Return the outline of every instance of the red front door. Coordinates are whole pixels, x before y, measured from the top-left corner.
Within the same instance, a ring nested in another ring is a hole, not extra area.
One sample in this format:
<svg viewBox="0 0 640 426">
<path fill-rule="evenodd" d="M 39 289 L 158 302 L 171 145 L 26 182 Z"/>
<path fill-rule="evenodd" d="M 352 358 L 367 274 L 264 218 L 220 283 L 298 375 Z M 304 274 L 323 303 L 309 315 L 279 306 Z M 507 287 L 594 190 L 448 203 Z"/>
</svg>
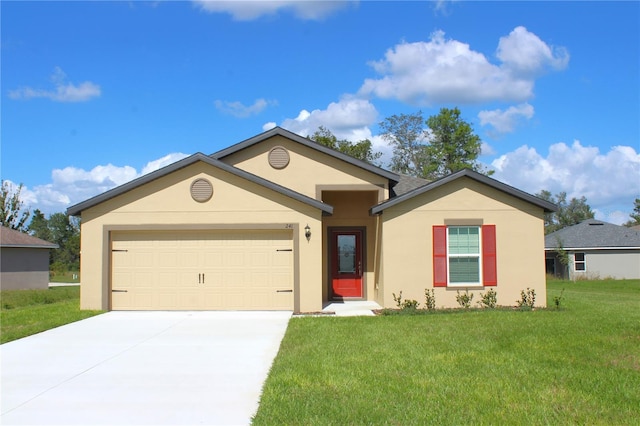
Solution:
<svg viewBox="0 0 640 426">
<path fill-rule="evenodd" d="M 362 230 L 334 230 L 330 230 L 331 246 L 331 273 L 332 295 L 335 298 L 348 298 L 352 297 L 359 298 L 363 296 L 363 255 L 362 234 Z"/>
</svg>

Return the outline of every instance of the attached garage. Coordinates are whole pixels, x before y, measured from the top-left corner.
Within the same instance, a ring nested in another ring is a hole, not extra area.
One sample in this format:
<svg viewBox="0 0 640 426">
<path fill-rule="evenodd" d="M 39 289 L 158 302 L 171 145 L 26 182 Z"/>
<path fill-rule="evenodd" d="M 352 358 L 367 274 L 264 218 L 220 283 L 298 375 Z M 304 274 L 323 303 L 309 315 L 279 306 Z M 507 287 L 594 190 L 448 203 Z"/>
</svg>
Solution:
<svg viewBox="0 0 640 426">
<path fill-rule="evenodd" d="M 293 234 L 291 230 L 212 230 L 208 231 L 177 231 L 111 232 L 111 310 L 293 310 Z"/>
</svg>

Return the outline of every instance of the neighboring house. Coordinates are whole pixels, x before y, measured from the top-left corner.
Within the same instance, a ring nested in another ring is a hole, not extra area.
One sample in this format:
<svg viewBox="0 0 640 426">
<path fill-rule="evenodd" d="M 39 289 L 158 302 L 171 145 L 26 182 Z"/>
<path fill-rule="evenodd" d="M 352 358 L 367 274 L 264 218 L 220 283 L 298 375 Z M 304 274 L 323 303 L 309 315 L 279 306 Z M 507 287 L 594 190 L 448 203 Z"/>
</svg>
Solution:
<svg viewBox="0 0 640 426">
<path fill-rule="evenodd" d="M 15 230 L 2 226 L 0 230 L 0 289 L 5 290 L 28 289 L 48 289 L 49 277 L 49 250 L 58 248 L 58 245 L 43 240 Z"/>
<path fill-rule="evenodd" d="M 540 307 L 546 302 L 545 271 L 541 254 L 544 246 L 543 213 L 555 210 L 555 205 L 475 172 L 466 169 L 433 182 L 402 176 L 352 158 L 281 128 L 273 129 L 208 156 L 200 152 L 67 209 L 70 215 L 81 216 L 81 305 L 83 309 L 141 310 L 283 310 L 314 313 L 332 300 L 371 300 L 385 307 L 395 307 L 393 293 L 424 303 L 424 290 L 434 288 L 437 307 L 457 307 L 456 292 L 468 290 L 476 294 L 496 288 L 499 304 L 514 305 L 524 288 L 535 289 Z"/>
<path fill-rule="evenodd" d="M 589 219 L 575 225 L 554 232 L 545 236 L 545 253 L 547 273 L 573 280 L 583 278 L 597 278 L 636 279 L 640 278 L 640 231 L 630 228 L 600 221 L 593 219 Z M 567 264 L 562 263 L 560 254 L 564 254 Z"/>
</svg>

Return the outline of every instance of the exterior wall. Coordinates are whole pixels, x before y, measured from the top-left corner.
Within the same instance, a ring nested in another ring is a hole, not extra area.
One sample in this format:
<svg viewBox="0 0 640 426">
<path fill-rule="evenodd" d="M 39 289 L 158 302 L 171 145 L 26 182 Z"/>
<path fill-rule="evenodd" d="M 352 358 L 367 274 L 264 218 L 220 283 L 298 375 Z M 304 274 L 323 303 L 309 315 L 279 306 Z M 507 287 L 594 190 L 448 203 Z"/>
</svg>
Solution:
<svg viewBox="0 0 640 426">
<path fill-rule="evenodd" d="M 6 247 L 1 249 L 1 263 L 0 286 L 1 290 L 36 289 L 47 289 L 49 281 L 49 249 L 23 248 Z"/>
<path fill-rule="evenodd" d="M 221 161 L 313 198 L 319 199 L 319 187 L 334 185 L 349 187 L 356 185 L 362 185 L 385 190 L 382 199 L 388 198 L 388 180 L 375 174 L 280 136 L 274 137 L 223 158 Z M 282 146 L 289 152 L 290 160 L 288 166 L 282 169 L 276 169 L 270 166 L 268 159 L 269 152 L 276 146 Z"/>
<path fill-rule="evenodd" d="M 369 208 L 378 202 L 378 193 L 371 191 L 323 191 L 322 200 L 334 207 L 334 214 L 323 218 L 323 260 L 322 265 L 323 301 L 329 300 L 330 275 L 329 270 L 329 254 L 328 228 L 333 227 L 365 227 L 365 250 L 366 256 L 364 260 L 364 279 L 363 298 L 367 300 L 375 300 L 375 291 L 376 247 L 378 239 L 377 230 L 377 218 L 369 215 Z"/>
<path fill-rule="evenodd" d="M 425 302 L 424 290 L 433 288 L 433 235 L 432 225 L 496 225 L 497 263 L 498 285 L 492 288 L 496 291 L 499 305 L 512 306 L 520 299 L 520 291 L 530 288 L 536 291 L 536 306 L 546 306 L 546 290 L 544 248 L 543 209 L 468 178 L 461 178 L 387 209 L 382 212 L 382 271 L 377 285 L 379 293 L 377 302 L 386 307 L 394 308 L 393 292 L 397 295 L 402 290 L 404 299 L 415 299 L 423 306 Z M 466 287 L 436 287 L 435 294 L 437 307 L 459 307 L 456 298 L 457 289 L 464 293 Z M 467 287 L 474 295 L 473 304 L 480 300 L 480 294 L 490 289 L 481 287 Z"/>
<path fill-rule="evenodd" d="M 301 311 L 316 311 L 322 308 L 322 278 L 320 272 L 322 265 L 322 215 L 320 210 L 204 163 L 196 163 L 99 204 L 82 212 L 81 253 L 81 309 L 110 309 L 110 232 L 122 230 L 270 229 L 292 229 L 294 253 L 294 309 Z M 209 179 L 215 192 L 209 201 L 202 203 L 194 201 L 190 194 L 190 184 L 197 178 Z M 312 228 L 312 235 L 308 242 L 304 235 L 304 228 L 307 224 Z"/>
<path fill-rule="evenodd" d="M 569 270 L 570 279 L 574 280 L 579 279 L 603 279 L 607 278 L 620 279 L 640 279 L 640 249 L 623 249 L 619 250 L 578 250 L 569 252 L 569 257 L 570 261 Z M 575 271 L 575 252 L 585 253 L 585 271 Z"/>
</svg>

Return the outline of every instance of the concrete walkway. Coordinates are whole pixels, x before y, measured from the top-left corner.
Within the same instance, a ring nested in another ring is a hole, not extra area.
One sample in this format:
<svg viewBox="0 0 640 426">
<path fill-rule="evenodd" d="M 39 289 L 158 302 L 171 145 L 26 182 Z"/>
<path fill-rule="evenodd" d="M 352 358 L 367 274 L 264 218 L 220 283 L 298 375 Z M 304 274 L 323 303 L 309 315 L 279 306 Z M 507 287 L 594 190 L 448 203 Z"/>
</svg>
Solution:
<svg viewBox="0 0 640 426">
<path fill-rule="evenodd" d="M 104 314 L 5 344 L 0 346 L 1 365 L 0 392 L 1 409 L 0 424 L 8 425 L 247 425 L 257 409 L 261 390 L 291 316 L 291 312 L 109 312 Z"/>
</svg>

